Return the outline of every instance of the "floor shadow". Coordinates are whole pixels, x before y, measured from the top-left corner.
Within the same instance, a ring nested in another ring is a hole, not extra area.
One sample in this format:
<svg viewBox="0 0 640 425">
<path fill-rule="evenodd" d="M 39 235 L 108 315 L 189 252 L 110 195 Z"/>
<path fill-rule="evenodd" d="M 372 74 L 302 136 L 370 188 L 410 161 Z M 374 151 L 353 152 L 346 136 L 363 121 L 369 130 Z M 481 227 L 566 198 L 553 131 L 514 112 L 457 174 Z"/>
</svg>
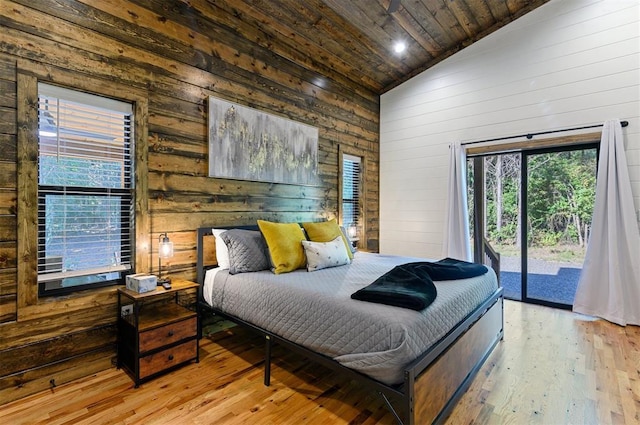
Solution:
<svg viewBox="0 0 640 425">
<path fill-rule="evenodd" d="M 326 409 L 347 423 L 360 423 L 368 420 L 374 423 L 393 423 L 393 417 L 376 392 L 340 373 L 311 361 L 305 357 L 276 343 L 273 346 L 271 380 L 273 386 L 281 385 L 294 391 L 316 404 L 318 410 Z M 261 376 L 264 369 L 265 344 L 264 337 L 253 331 L 228 321 L 213 318 L 205 321 L 203 329 L 203 338 L 207 338 L 223 349 L 243 359 L 247 365 L 247 369 L 259 369 Z M 356 419 L 350 416 L 354 411 L 359 412 Z"/>
</svg>

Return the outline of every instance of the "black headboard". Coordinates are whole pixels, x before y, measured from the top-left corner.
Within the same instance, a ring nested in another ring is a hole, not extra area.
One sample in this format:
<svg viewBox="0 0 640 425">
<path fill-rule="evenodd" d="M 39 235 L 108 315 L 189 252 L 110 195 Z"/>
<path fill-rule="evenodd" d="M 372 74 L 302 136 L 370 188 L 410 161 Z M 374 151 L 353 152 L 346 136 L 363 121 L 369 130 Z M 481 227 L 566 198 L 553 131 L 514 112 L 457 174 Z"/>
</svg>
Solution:
<svg viewBox="0 0 640 425">
<path fill-rule="evenodd" d="M 213 227 L 202 227 L 197 229 L 197 282 L 202 286 L 204 283 L 204 275 L 205 271 L 204 258 L 204 237 L 212 234 Z"/>
<path fill-rule="evenodd" d="M 197 262 L 196 266 L 197 276 L 197 281 L 200 285 L 198 291 L 198 297 L 201 301 L 206 270 L 214 266 L 204 265 L 204 237 L 213 235 L 212 228 L 221 229 L 237 229 L 258 230 L 258 225 L 220 226 L 213 225 L 211 226 L 205 226 L 197 229 Z"/>
<path fill-rule="evenodd" d="M 236 229 L 255 230 L 259 230 L 257 223 L 252 225 L 219 226 L 215 225 L 199 227 L 197 230 L 197 282 L 199 283 L 198 296 L 199 300 L 202 300 L 204 280 L 207 269 L 215 267 L 204 264 L 204 237 L 213 235 L 212 229 Z M 297 223 L 302 227 L 303 223 Z M 322 221 L 326 219 L 322 219 L 317 221 Z"/>
</svg>

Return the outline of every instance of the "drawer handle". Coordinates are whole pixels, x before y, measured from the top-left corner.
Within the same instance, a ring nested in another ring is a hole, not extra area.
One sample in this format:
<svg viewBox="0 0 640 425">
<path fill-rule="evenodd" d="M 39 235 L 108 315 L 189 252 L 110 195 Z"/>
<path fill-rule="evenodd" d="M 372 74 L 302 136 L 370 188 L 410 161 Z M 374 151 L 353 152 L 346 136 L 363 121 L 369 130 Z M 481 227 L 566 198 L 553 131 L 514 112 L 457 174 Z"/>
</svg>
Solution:
<svg viewBox="0 0 640 425">
<path fill-rule="evenodd" d="M 171 337 L 175 334 L 174 333 L 173 331 L 169 331 L 168 334 L 169 337 Z"/>
<path fill-rule="evenodd" d="M 174 357 L 173 355 L 169 355 L 168 358 L 169 361 L 171 361 L 175 358 Z"/>
</svg>

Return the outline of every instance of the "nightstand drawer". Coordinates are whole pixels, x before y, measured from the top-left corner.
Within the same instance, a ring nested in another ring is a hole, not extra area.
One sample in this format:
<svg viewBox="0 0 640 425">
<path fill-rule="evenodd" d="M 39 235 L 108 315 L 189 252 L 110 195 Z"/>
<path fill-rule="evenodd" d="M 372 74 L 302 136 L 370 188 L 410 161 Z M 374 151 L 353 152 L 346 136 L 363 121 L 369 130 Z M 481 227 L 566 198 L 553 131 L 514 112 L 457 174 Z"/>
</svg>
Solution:
<svg viewBox="0 0 640 425">
<path fill-rule="evenodd" d="M 149 351 L 160 347 L 165 346 L 186 338 L 197 335 L 197 318 L 193 317 L 186 320 L 181 321 L 140 333 L 139 342 L 139 349 L 141 353 Z"/>
<path fill-rule="evenodd" d="M 122 287 L 117 289 L 118 301 L 117 307 L 118 317 L 118 354 L 117 365 L 132 377 L 136 388 L 143 382 L 151 379 L 163 372 L 188 363 L 193 360 L 199 362 L 198 320 L 193 295 L 199 287 L 197 283 L 176 278 L 169 289 L 158 287 L 153 291 L 138 293 Z M 128 315 L 123 313 L 129 309 Z"/>
<path fill-rule="evenodd" d="M 197 350 L 197 340 L 195 339 L 159 352 L 151 355 L 140 358 L 139 378 L 142 379 L 176 365 L 196 358 Z"/>
</svg>

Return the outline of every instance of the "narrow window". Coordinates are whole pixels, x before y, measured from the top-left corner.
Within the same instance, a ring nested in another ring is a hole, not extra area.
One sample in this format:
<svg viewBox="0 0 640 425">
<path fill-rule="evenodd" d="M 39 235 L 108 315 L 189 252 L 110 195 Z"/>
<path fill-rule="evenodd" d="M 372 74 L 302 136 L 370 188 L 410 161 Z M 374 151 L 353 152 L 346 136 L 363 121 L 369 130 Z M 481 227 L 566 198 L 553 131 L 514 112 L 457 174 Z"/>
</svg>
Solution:
<svg viewBox="0 0 640 425">
<path fill-rule="evenodd" d="M 40 295 L 52 295 L 118 283 L 131 265 L 133 214 L 133 199 L 132 126 L 133 110 L 131 104 L 90 94 L 38 83 L 39 109 L 38 202 L 38 279 Z"/>
<path fill-rule="evenodd" d="M 349 230 L 351 236 L 354 240 L 358 240 L 357 233 L 360 229 L 361 215 L 361 158 L 353 155 L 343 154 L 342 161 L 342 201 L 341 210 L 342 214 L 341 221 L 344 226 Z"/>
</svg>

